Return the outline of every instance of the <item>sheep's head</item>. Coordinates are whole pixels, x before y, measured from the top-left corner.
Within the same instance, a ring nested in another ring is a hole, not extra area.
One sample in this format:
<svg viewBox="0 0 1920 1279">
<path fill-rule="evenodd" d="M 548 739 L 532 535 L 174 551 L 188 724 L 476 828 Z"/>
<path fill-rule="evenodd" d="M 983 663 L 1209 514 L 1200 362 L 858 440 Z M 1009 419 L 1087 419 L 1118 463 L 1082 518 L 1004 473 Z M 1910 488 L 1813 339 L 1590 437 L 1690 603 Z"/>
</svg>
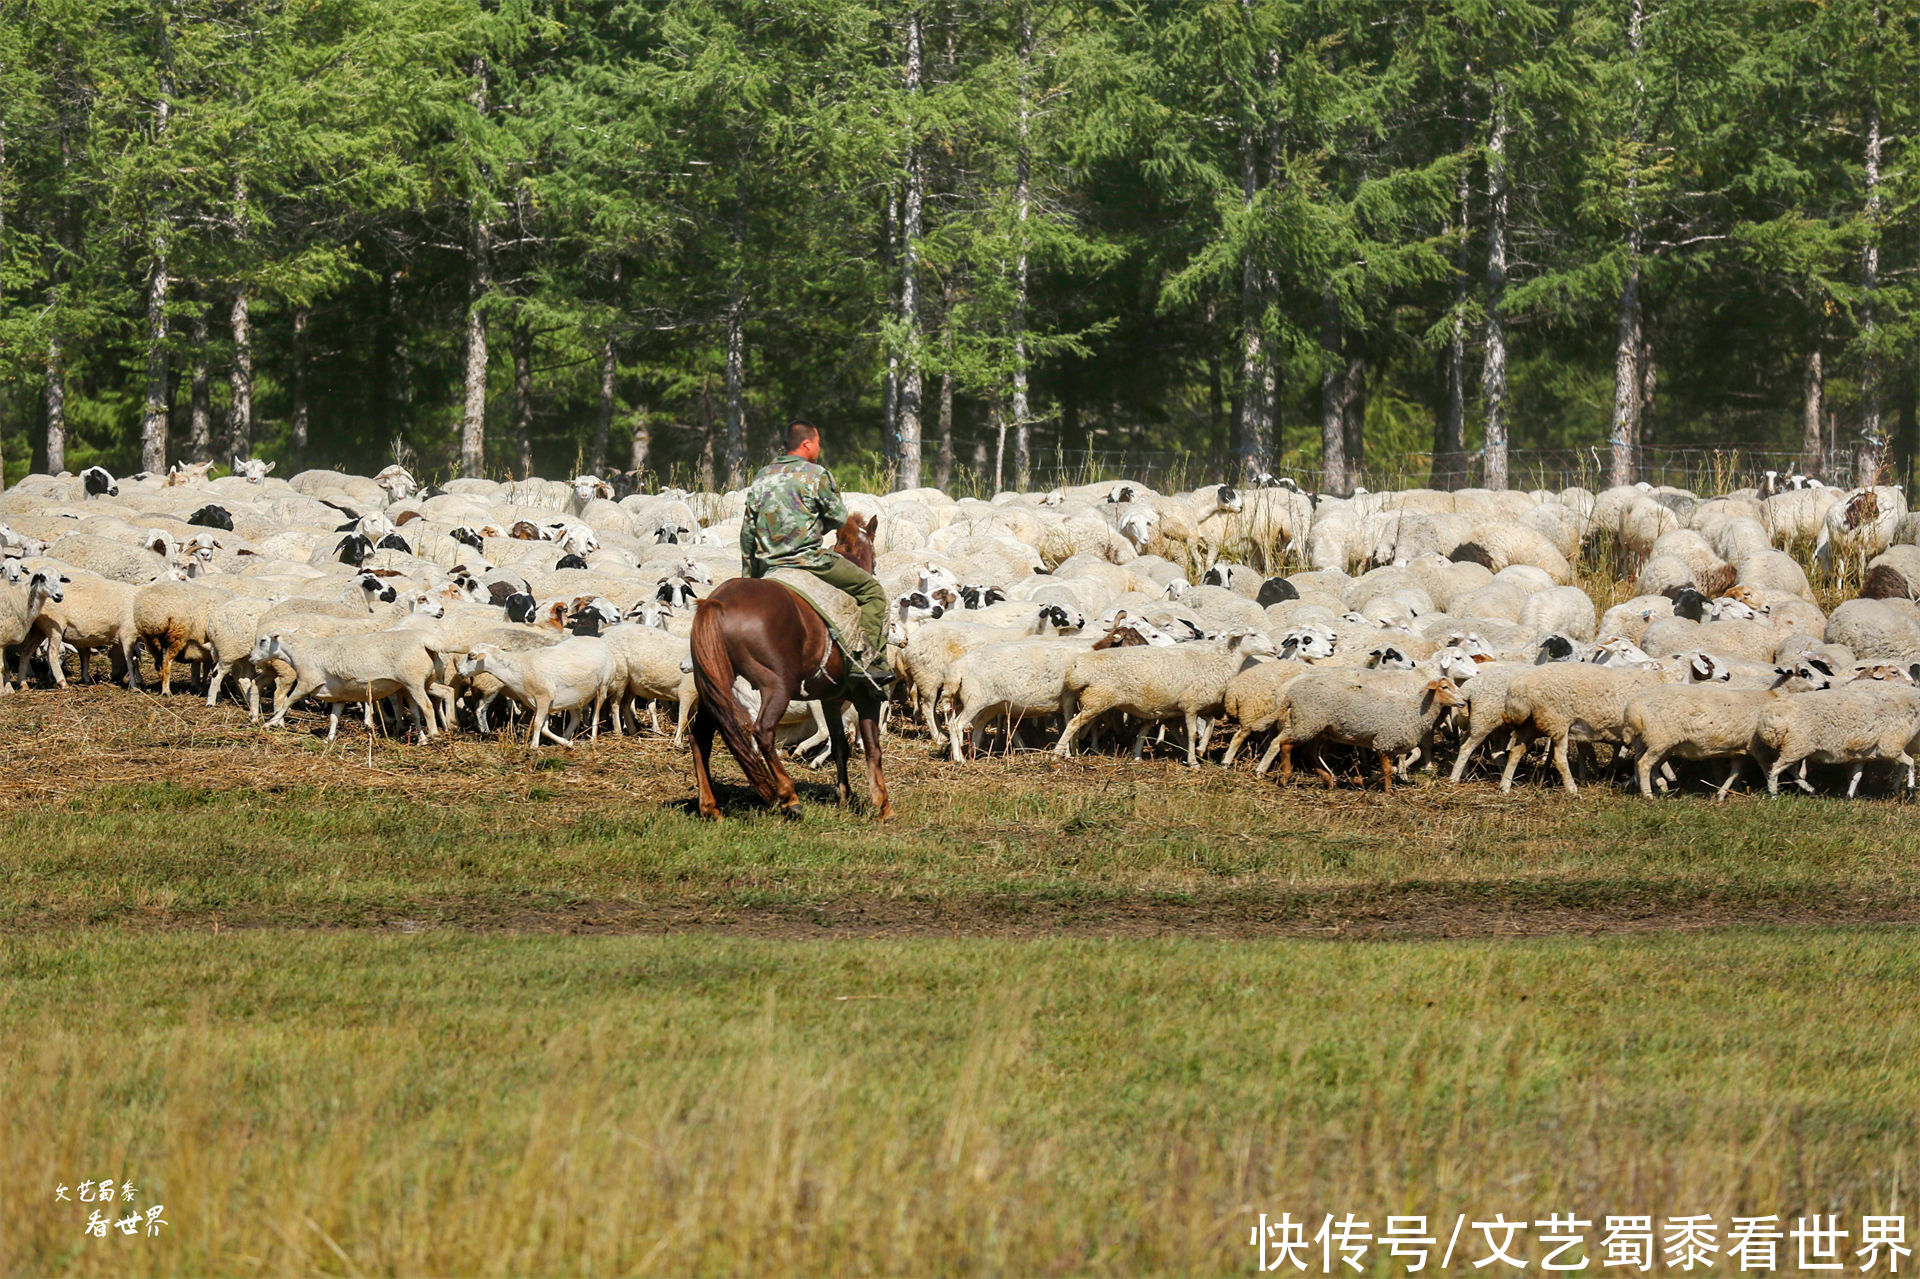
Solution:
<svg viewBox="0 0 1920 1279">
<path fill-rule="evenodd" d="M 1435 655 L 1435 668 L 1439 673 L 1457 686 L 1466 684 L 1478 674 L 1479 663 L 1461 649 L 1449 646 L 1441 649 Z"/>
<path fill-rule="evenodd" d="M 687 555 L 679 560 L 672 568 L 671 573 L 689 582 L 711 585 L 713 581 L 712 574 L 706 566 Z"/>
<path fill-rule="evenodd" d="M 1771 687 L 1777 689 L 1796 681 L 1804 686 L 1800 691 L 1817 691 L 1831 687 L 1834 682 L 1833 667 L 1823 659 L 1808 658 L 1794 663 L 1775 665 L 1774 670 L 1776 678 Z"/>
<path fill-rule="evenodd" d="M 1731 620 L 1753 621 L 1759 616 L 1758 611 L 1745 602 L 1728 597 L 1721 597 L 1710 602 L 1707 619 L 1714 621 Z"/>
<path fill-rule="evenodd" d="M 1157 513 L 1145 508 L 1135 508 L 1127 512 L 1119 521 L 1119 531 L 1137 552 L 1142 552 L 1153 538 L 1153 527 L 1158 519 Z"/>
<path fill-rule="evenodd" d="M 926 619 L 936 619 L 942 616 L 946 610 L 944 605 L 935 601 L 927 591 L 921 590 L 903 594 L 896 599 L 896 615 L 903 621 L 914 621 Z"/>
<path fill-rule="evenodd" d="M 256 667 L 262 667 L 274 661 L 291 662 L 291 654 L 286 640 L 282 633 L 276 631 L 258 637 L 255 644 L 249 654 L 249 662 Z"/>
<path fill-rule="evenodd" d="M 1436 679 L 1425 685 L 1423 691 L 1423 708 L 1432 708 L 1465 707 L 1468 703 L 1468 698 L 1448 679 Z"/>
<path fill-rule="evenodd" d="M 1215 494 L 1217 510 L 1229 513 L 1240 513 L 1244 508 L 1244 498 L 1233 486 L 1223 484 L 1217 487 Z"/>
<path fill-rule="evenodd" d="M 1278 656 L 1278 649 L 1271 639 L 1263 632 L 1242 627 L 1233 627 L 1223 634 L 1228 650 L 1248 657 L 1267 657 Z"/>
<path fill-rule="evenodd" d="M 1867 666 L 1856 671 L 1849 683 L 1865 681 L 1887 682 L 1910 685 L 1916 681 L 1909 670 L 1904 670 L 1898 666 L 1884 663 Z"/>
<path fill-rule="evenodd" d="M 1005 592 L 998 587 L 983 585 L 963 584 L 957 588 L 960 601 L 963 607 L 969 609 L 979 609 L 1003 602 L 1008 598 Z"/>
<path fill-rule="evenodd" d="M 1731 679 L 1732 669 L 1728 663 L 1712 654 L 1703 651 L 1687 655 L 1686 682 L 1693 683 L 1726 682 Z"/>
<path fill-rule="evenodd" d="M 674 615 L 672 606 L 660 603 L 654 600 L 646 599 L 635 604 L 626 615 L 627 620 L 643 627 L 662 630 L 667 630 Z"/>
<path fill-rule="evenodd" d="M 233 462 L 232 473 L 241 477 L 247 482 L 253 484 L 262 484 L 264 480 L 275 468 L 276 463 L 255 458 L 244 459 L 236 455 Z"/>
<path fill-rule="evenodd" d="M 1337 639 L 1335 633 L 1329 628 L 1315 623 L 1291 629 L 1283 633 L 1279 639 L 1278 654 L 1282 658 L 1311 661 L 1329 659 L 1334 655 Z"/>
<path fill-rule="evenodd" d="M 613 486 L 591 473 L 574 477 L 572 486 L 575 497 L 583 505 L 596 498 L 612 500 L 614 496 Z"/>
<path fill-rule="evenodd" d="M 659 580 L 654 598 L 657 602 L 677 608 L 691 607 L 697 598 L 691 583 L 686 578 L 676 575 Z"/>
<path fill-rule="evenodd" d="M 431 592 L 420 591 L 412 594 L 409 600 L 410 612 L 437 618 L 445 617 L 445 604 Z"/>
<path fill-rule="evenodd" d="M 1394 670 L 1415 670 L 1416 663 L 1397 647 L 1390 645 L 1377 645 L 1369 650 L 1366 664 L 1368 668 Z"/>
<path fill-rule="evenodd" d="M 1541 640 L 1536 655 L 1535 664 L 1542 664 L 1579 661 L 1581 657 L 1579 646 L 1567 635 L 1556 632 L 1548 635 Z"/>
<path fill-rule="evenodd" d="M 480 644 L 472 647 L 466 655 L 459 660 L 455 669 L 461 677 L 469 679 L 487 670 L 489 660 L 495 657 L 499 651 L 494 645 Z"/>
<path fill-rule="evenodd" d="M 929 594 L 940 588 L 958 589 L 959 583 L 957 576 L 947 568 L 933 563 L 928 563 L 919 566 L 917 571 L 920 590 Z"/>
<path fill-rule="evenodd" d="M 374 482 L 388 493 L 390 501 L 401 501 L 413 495 L 419 488 L 418 483 L 406 468 L 397 464 L 386 467 L 374 478 Z"/>
<path fill-rule="evenodd" d="M 1653 660 L 1646 652 L 1629 640 L 1621 637 L 1615 637 L 1602 641 L 1596 645 L 1588 659 L 1591 664 L 1604 666 L 1637 664 Z"/>
<path fill-rule="evenodd" d="M 42 570 L 34 573 L 30 581 L 28 593 L 30 601 L 37 598 L 47 602 L 60 602 L 65 598 L 61 586 L 70 582 L 69 578 L 54 572 Z"/>
<path fill-rule="evenodd" d="M 1058 604 L 1047 604 L 1040 608 L 1040 620 L 1060 631 L 1077 631 L 1084 628 L 1086 621 L 1084 614 L 1076 608 Z"/>
</svg>

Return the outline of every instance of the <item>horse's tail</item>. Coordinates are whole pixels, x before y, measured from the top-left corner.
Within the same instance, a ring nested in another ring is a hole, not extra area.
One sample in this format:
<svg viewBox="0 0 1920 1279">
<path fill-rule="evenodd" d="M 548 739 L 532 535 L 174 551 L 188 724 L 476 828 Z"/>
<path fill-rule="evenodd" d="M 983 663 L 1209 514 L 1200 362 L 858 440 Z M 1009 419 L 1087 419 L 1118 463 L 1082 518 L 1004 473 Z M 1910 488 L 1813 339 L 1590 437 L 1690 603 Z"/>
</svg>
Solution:
<svg viewBox="0 0 1920 1279">
<path fill-rule="evenodd" d="M 702 711 L 716 719 L 720 733 L 747 777 L 764 802 L 772 805 L 777 795 L 771 771 L 760 752 L 758 743 L 745 728 L 734 692 L 735 673 L 723 634 L 723 602 L 708 599 L 696 601 L 696 611 L 690 635 L 694 680 Z"/>
</svg>

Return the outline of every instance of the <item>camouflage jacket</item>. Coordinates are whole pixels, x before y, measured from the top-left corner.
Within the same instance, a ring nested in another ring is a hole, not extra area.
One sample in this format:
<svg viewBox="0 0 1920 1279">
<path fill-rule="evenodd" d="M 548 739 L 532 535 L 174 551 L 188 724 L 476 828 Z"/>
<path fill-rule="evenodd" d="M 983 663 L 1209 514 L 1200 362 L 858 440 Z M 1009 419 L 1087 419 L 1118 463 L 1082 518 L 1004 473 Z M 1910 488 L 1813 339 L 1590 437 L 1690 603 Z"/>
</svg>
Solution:
<svg viewBox="0 0 1920 1279">
<path fill-rule="evenodd" d="M 775 567 L 818 568 L 831 563 L 831 552 L 823 543 L 823 537 L 837 531 L 849 516 L 834 479 L 824 467 L 787 453 L 761 470 L 746 491 L 740 546 L 747 575 L 758 576 Z"/>
</svg>

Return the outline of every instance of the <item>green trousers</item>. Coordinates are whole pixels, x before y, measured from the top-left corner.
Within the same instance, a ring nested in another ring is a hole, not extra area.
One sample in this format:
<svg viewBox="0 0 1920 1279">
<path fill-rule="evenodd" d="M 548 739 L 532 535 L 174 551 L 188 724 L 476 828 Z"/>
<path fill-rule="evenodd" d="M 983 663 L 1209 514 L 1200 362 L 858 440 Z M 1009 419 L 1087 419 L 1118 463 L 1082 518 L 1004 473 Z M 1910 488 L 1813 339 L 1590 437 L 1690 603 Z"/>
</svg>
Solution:
<svg viewBox="0 0 1920 1279">
<path fill-rule="evenodd" d="M 885 633 L 887 614 L 887 602 L 884 590 L 876 578 L 841 555 L 832 554 L 828 564 L 817 567 L 793 565 L 789 566 L 811 574 L 854 597 L 858 605 L 861 626 L 874 654 L 884 654 L 886 650 Z"/>
</svg>

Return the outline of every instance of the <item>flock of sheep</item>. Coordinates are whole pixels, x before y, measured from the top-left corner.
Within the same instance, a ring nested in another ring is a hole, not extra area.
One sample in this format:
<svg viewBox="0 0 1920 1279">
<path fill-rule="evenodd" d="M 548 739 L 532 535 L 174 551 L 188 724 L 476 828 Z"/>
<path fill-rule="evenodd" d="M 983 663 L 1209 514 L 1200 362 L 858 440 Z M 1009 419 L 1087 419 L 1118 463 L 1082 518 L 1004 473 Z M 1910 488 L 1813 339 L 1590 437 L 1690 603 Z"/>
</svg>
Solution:
<svg viewBox="0 0 1920 1279">
<path fill-rule="evenodd" d="M 1588 768 L 1632 761 L 1643 794 L 1702 775 L 1723 796 L 1752 760 L 1775 791 L 1783 777 L 1814 790 L 1808 765 L 1843 765 L 1850 797 L 1868 764 L 1892 764 L 1911 791 L 1920 739 L 1920 531 L 1897 487 L 1840 490 L 1769 472 L 1756 487 L 1708 499 L 1674 489 L 1358 493 L 1350 499 L 1308 495 L 1279 480 L 1166 495 L 1127 481 L 958 501 L 936 490 L 845 497 L 856 515 L 879 514 L 876 573 L 892 597 L 895 699 L 957 763 L 990 749 L 1049 744 L 1062 755 L 1114 740 L 1136 756 L 1171 735 L 1190 767 L 1211 756 L 1217 734 L 1228 766 L 1252 738 L 1268 742 L 1255 770 L 1290 776 L 1298 750 L 1332 786 L 1336 768 L 1377 768 L 1386 788 L 1451 749 L 1456 782 L 1485 751 L 1506 789 L 1537 742 L 1570 792 L 1576 752 Z M 370 478 L 316 469 L 278 480 L 269 464 L 236 459 L 234 473 L 213 479 L 206 465 L 117 480 L 96 466 L 77 476 L 30 476 L 1 496 L 0 682 L 67 684 L 66 658 L 107 654 L 115 680 L 168 693 L 188 662 L 212 706 L 229 690 L 272 727 L 308 698 L 331 709 L 330 741 L 346 708 L 431 736 L 469 726 L 484 734 L 524 707 L 528 746 L 651 725 L 667 702 L 678 736 L 695 704 L 686 643 L 695 600 L 739 569 L 740 493 L 622 492 L 619 481 L 463 480 L 425 489 L 399 465 Z M 1574 578 L 1581 562 L 1632 576 L 1632 597 L 1601 611 Z M 796 703 L 781 740 L 804 755 L 828 741 L 819 705 Z M 1823 613 L 1797 552 L 1856 596 Z"/>
</svg>

